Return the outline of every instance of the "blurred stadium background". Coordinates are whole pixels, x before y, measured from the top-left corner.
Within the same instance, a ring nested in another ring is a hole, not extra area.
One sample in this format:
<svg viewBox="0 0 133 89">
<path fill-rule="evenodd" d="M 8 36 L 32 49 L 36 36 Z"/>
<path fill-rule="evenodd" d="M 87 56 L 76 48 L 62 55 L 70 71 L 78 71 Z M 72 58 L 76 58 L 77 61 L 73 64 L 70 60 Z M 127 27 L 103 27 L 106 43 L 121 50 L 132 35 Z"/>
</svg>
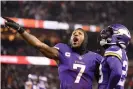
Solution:
<svg viewBox="0 0 133 89">
<path fill-rule="evenodd" d="M 88 49 L 93 51 L 97 50 L 98 47 L 97 38 L 100 30 L 106 26 L 113 23 L 120 23 L 125 25 L 130 31 L 132 36 L 133 37 L 133 2 L 129 1 L 108 1 L 110 2 L 104 1 L 97 2 L 95 1 L 83 1 L 85 2 L 77 1 L 1 1 L 1 15 L 4 16 L 12 18 L 14 20 L 20 24 L 24 27 L 25 27 L 28 32 L 34 35 L 42 41 L 46 43 L 51 46 L 54 46 L 56 43 L 61 42 L 67 43 L 69 39 L 71 32 L 76 28 L 80 27 L 87 31 L 88 31 L 89 37 L 89 47 Z M 36 74 L 42 76 L 46 76 L 47 78 L 48 85 L 47 89 L 59 89 L 59 87 L 58 70 L 56 65 L 55 62 L 50 59 L 45 58 L 40 52 L 26 43 L 19 35 L 19 34 L 4 27 L 4 20 L 0 17 L 0 21 L 1 27 L 0 29 L 1 33 L 1 55 L 0 59 L 1 63 L 1 89 L 24 89 L 24 85 L 28 78 L 28 74 Z M 129 46 L 127 54 L 128 54 L 129 59 L 129 63 L 128 76 L 125 85 L 125 89 L 133 89 L 133 38 L 132 38 L 131 43 Z M 94 80 L 94 84 L 93 89 L 97 89 L 97 85 L 95 81 Z"/>
</svg>

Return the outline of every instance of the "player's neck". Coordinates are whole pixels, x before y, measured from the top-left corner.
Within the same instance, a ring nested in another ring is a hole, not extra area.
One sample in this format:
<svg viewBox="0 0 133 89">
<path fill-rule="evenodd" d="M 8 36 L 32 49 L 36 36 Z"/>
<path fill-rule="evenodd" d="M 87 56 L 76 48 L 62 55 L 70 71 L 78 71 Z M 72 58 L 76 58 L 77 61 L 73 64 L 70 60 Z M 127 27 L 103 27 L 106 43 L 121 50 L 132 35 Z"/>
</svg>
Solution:
<svg viewBox="0 0 133 89">
<path fill-rule="evenodd" d="M 74 52 L 75 52 L 81 55 L 85 54 L 87 51 L 86 50 L 81 48 L 81 47 L 77 48 L 72 48 Z"/>
</svg>

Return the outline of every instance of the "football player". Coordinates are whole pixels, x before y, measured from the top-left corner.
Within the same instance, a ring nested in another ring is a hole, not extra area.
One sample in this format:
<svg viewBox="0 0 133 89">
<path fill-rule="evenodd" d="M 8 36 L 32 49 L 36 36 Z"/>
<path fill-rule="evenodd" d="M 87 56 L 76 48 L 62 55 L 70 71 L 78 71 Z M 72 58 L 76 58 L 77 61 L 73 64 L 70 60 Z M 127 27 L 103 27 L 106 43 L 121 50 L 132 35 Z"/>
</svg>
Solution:
<svg viewBox="0 0 133 89">
<path fill-rule="evenodd" d="M 79 28 L 73 31 L 70 40 L 70 44 L 59 43 L 53 47 L 51 47 L 47 45 L 39 40 L 34 36 L 25 31 L 25 29 L 23 28 L 18 24 L 12 20 L 4 17 L 4 19 L 8 22 L 5 22 L 6 26 L 10 27 L 17 31 L 23 38 L 23 39 L 36 48 L 45 56 L 56 61 L 58 65 L 58 70 L 60 82 L 60 89 L 92 89 L 92 82 L 96 71 L 102 59 L 102 57 L 98 54 L 87 50 L 88 38 L 87 33 L 81 28 Z"/>
<path fill-rule="evenodd" d="M 129 30 L 123 25 L 119 24 L 113 24 L 109 26 L 101 31 L 100 36 L 101 37 L 100 44 L 104 49 L 105 50 L 104 54 L 104 58 L 101 63 L 99 68 L 100 70 L 100 76 L 102 77 L 100 77 L 98 89 L 124 89 L 124 84 L 127 76 L 128 66 L 128 58 L 126 53 L 126 49 L 129 43 L 131 38 Z"/>
</svg>

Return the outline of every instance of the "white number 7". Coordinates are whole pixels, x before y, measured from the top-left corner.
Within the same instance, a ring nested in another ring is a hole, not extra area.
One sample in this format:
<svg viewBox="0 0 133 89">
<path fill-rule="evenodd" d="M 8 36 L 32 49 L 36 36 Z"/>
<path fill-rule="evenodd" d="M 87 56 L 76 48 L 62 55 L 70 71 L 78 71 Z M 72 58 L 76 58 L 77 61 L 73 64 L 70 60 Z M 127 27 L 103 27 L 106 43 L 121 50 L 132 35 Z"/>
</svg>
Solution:
<svg viewBox="0 0 133 89">
<path fill-rule="evenodd" d="M 85 65 L 77 64 L 73 64 L 73 69 L 77 69 L 78 67 L 81 68 L 78 74 L 74 83 L 79 83 L 81 77 L 85 70 L 86 65 L 85 67 Z"/>
</svg>

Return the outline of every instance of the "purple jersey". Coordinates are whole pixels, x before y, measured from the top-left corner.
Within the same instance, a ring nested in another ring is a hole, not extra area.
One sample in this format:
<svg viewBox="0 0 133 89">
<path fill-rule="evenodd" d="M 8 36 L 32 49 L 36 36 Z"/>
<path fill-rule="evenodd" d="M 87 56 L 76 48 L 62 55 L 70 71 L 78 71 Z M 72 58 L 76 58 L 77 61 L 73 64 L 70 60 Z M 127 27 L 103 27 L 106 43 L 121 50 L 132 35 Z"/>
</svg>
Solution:
<svg viewBox="0 0 133 89">
<path fill-rule="evenodd" d="M 73 51 L 67 44 L 60 43 L 55 46 L 55 49 L 56 47 L 59 51 L 59 59 L 58 70 L 60 82 L 60 89 L 92 89 L 92 82 L 94 75 L 94 73 L 97 67 L 96 66 L 101 63 L 102 58 L 101 56 L 93 52 L 88 51 L 90 52 L 87 53 L 82 55 L 80 55 L 74 52 Z"/>
<path fill-rule="evenodd" d="M 124 83 L 126 79 L 128 67 L 128 59 L 126 53 L 126 51 L 117 46 L 112 46 L 107 49 L 106 50 L 104 56 L 104 60 L 102 60 L 102 61 L 99 68 L 100 70 L 100 74 L 101 76 L 99 82 L 99 89 L 124 89 Z"/>
</svg>

